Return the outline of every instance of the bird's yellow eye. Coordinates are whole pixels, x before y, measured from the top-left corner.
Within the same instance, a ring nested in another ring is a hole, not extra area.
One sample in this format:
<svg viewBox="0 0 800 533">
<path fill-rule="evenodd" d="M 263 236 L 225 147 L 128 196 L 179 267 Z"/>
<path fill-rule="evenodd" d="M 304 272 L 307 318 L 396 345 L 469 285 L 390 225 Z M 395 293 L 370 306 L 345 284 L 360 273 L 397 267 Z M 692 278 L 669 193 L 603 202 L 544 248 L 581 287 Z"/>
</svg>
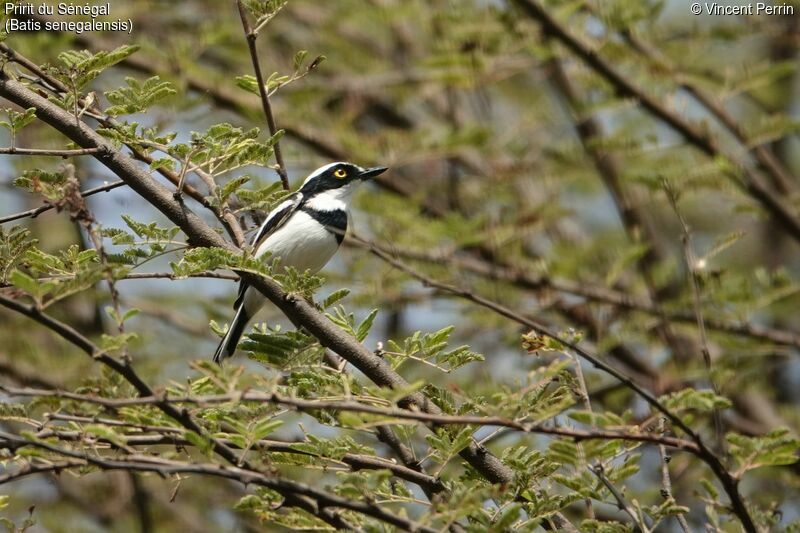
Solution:
<svg viewBox="0 0 800 533">
<path fill-rule="evenodd" d="M 334 176 L 339 179 L 344 179 L 347 175 L 347 174 L 346 170 L 339 168 L 341 169 L 337 169 L 334 173 Z"/>
</svg>

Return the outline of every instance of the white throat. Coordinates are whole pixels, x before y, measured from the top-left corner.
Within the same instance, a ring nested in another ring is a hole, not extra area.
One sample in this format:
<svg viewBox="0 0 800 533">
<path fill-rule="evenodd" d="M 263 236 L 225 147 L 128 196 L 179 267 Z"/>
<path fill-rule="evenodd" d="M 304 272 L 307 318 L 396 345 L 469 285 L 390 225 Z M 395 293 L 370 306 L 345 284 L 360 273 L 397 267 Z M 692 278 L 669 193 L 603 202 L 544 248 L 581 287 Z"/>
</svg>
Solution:
<svg viewBox="0 0 800 533">
<path fill-rule="evenodd" d="M 342 187 L 318 193 L 306 202 L 307 206 L 315 210 L 322 211 L 348 210 L 351 199 L 356 188 L 354 183 L 352 182 Z"/>
</svg>

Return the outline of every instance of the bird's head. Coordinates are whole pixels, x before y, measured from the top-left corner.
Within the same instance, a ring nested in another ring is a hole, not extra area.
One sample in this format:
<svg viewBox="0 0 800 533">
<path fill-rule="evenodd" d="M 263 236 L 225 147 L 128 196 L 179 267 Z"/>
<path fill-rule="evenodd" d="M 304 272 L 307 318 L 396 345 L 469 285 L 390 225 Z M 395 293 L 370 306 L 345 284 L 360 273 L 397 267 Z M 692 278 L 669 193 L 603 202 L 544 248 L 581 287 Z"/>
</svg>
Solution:
<svg viewBox="0 0 800 533">
<path fill-rule="evenodd" d="M 383 173 L 388 168 L 384 167 L 365 168 L 346 162 L 336 162 L 321 167 L 311 173 L 300 188 L 300 192 L 308 197 L 317 194 L 330 191 L 338 196 L 347 196 L 363 181 Z"/>
</svg>

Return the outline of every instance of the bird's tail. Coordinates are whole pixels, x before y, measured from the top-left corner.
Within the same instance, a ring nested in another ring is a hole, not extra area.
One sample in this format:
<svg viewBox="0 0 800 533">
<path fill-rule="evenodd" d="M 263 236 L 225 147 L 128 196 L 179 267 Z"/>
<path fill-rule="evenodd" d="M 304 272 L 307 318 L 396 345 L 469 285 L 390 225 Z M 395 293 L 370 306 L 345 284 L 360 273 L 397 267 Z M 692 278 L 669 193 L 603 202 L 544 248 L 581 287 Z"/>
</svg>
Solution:
<svg viewBox="0 0 800 533">
<path fill-rule="evenodd" d="M 227 332 L 221 341 L 213 357 L 213 361 L 219 365 L 225 359 L 234 355 L 239 341 L 251 317 L 245 309 L 244 301 L 239 306 L 239 307 L 233 320 Z"/>
</svg>

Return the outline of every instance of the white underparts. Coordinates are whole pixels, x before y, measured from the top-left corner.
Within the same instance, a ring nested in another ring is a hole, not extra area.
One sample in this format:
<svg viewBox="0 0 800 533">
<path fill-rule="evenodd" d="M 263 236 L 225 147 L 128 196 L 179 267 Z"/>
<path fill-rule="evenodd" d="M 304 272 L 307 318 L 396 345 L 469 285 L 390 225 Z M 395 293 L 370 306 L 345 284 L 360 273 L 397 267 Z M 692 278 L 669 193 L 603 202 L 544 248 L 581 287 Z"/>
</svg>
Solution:
<svg viewBox="0 0 800 533">
<path fill-rule="evenodd" d="M 339 244 L 333 234 L 322 225 L 305 212 L 298 210 L 292 214 L 290 219 L 274 233 L 264 240 L 256 251 L 256 257 L 262 257 L 269 252 L 270 256 L 266 261 L 271 262 L 273 258 L 280 258 L 280 267 L 290 266 L 301 272 L 308 270 L 315 273 L 322 269 L 337 251 Z M 249 315 L 254 314 L 264 303 L 263 295 L 251 288 L 245 293 L 245 305 Z"/>
</svg>

